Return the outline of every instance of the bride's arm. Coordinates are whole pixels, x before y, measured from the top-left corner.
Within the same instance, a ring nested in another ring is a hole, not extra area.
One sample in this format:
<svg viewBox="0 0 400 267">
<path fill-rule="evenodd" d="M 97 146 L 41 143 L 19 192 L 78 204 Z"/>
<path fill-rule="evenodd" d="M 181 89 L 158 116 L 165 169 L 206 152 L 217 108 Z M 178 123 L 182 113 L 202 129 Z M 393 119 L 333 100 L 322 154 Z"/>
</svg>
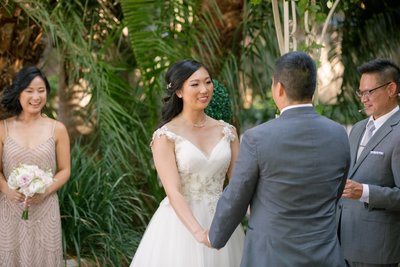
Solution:
<svg viewBox="0 0 400 267">
<path fill-rule="evenodd" d="M 181 189 L 180 177 L 178 172 L 174 149 L 174 144 L 171 140 L 170 142 L 165 135 L 154 139 L 152 147 L 153 157 L 156 168 L 170 203 L 180 220 L 195 238 L 199 242 L 203 243 L 207 241 L 206 231 L 203 229 L 194 216 L 187 202 L 182 194 Z"/>
<path fill-rule="evenodd" d="M 239 143 L 239 138 L 237 134 L 236 128 L 234 128 L 233 127 L 232 132 L 235 136 L 235 138 L 232 142 L 231 140 L 231 158 L 230 165 L 228 169 L 227 174 L 228 179 L 230 179 L 233 173 L 234 168 L 235 166 L 236 160 L 238 156 L 240 144 Z"/>
</svg>

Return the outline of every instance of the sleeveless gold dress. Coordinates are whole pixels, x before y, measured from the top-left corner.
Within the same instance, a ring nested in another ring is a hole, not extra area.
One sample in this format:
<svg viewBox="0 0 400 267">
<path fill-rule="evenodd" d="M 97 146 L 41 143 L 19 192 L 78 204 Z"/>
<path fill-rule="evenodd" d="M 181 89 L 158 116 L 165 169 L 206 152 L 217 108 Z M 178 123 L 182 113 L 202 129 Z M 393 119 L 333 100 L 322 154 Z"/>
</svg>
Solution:
<svg viewBox="0 0 400 267">
<path fill-rule="evenodd" d="M 41 203 L 37 205 L 31 205 L 29 209 L 29 220 L 22 220 L 21 216 L 23 209 L 22 205 L 8 199 L 5 194 L 0 192 L 0 267 L 54 267 L 63 266 L 63 260 L 61 234 L 61 224 L 58 197 L 56 193 L 52 194 Z M 13 137 L 8 134 L 8 127 L 5 120 L 6 135 L 3 146 L 2 160 L 3 168 L 3 174 L 6 179 L 15 167 L 22 163 L 26 164 L 35 165 L 43 169 L 51 169 L 55 174 L 56 168 L 55 140 L 53 139 L 55 122 L 54 124 L 51 136 L 44 142 L 31 149 L 20 145 Z"/>
</svg>

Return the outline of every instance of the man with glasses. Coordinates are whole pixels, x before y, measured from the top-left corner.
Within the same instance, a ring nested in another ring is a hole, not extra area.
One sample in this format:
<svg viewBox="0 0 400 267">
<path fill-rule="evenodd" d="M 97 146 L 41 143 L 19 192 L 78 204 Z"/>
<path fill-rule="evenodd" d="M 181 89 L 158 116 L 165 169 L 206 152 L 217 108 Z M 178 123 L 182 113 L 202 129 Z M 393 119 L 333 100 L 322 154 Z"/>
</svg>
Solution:
<svg viewBox="0 0 400 267">
<path fill-rule="evenodd" d="M 389 60 L 377 59 L 362 65 L 358 70 L 361 74 L 360 85 L 357 93 L 369 118 L 355 124 L 349 136 L 351 152 L 351 167 L 339 207 L 340 221 L 339 233 L 345 257 L 350 267 L 373 267 L 378 266 L 397 267 L 400 262 L 400 115 L 398 103 L 398 98 L 400 79 L 400 68 Z"/>
</svg>

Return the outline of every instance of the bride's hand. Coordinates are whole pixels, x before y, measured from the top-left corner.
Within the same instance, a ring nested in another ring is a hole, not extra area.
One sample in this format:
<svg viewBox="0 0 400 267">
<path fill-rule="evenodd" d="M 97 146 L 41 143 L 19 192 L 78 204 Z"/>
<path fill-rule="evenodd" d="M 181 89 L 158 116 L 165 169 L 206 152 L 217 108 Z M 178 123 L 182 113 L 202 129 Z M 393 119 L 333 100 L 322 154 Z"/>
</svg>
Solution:
<svg viewBox="0 0 400 267">
<path fill-rule="evenodd" d="M 209 240 L 208 234 L 208 230 L 206 230 L 206 239 L 204 243 L 203 244 L 210 248 L 213 248 Z"/>
<path fill-rule="evenodd" d="M 201 230 L 198 230 L 193 234 L 196 240 L 200 243 L 206 244 L 207 241 L 208 243 L 207 236 L 207 230 L 199 229 Z"/>
</svg>

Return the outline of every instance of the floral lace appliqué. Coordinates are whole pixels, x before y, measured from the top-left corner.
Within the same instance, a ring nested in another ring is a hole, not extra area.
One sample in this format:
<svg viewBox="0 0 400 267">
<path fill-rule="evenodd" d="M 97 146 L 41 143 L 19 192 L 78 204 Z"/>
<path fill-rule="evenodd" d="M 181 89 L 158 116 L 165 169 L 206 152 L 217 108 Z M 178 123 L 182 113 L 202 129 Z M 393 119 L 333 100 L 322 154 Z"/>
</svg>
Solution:
<svg viewBox="0 0 400 267">
<path fill-rule="evenodd" d="M 226 172 L 226 168 L 223 168 L 220 173 L 208 177 L 197 174 L 192 173 L 188 174 L 181 174 L 182 178 L 181 183 L 182 189 L 182 193 L 187 201 L 207 201 L 210 214 L 214 214 L 216 205 L 219 198 L 222 192 L 222 190 Z"/>
<path fill-rule="evenodd" d="M 224 135 L 225 138 L 231 142 L 235 140 L 236 138 L 236 137 L 233 131 L 234 131 L 234 127 L 228 123 L 227 123 L 222 120 L 219 121 L 224 125 L 224 126 L 222 131 Z"/>
<path fill-rule="evenodd" d="M 155 139 L 155 138 L 159 138 L 164 135 L 169 139 L 169 140 L 174 141 L 177 139 L 177 135 L 174 133 L 168 130 L 168 127 L 164 125 L 165 126 L 163 126 L 155 131 L 153 134 L 151 144 L 150 142 L 150 146 L 152 146 Z"/>
</svg>

